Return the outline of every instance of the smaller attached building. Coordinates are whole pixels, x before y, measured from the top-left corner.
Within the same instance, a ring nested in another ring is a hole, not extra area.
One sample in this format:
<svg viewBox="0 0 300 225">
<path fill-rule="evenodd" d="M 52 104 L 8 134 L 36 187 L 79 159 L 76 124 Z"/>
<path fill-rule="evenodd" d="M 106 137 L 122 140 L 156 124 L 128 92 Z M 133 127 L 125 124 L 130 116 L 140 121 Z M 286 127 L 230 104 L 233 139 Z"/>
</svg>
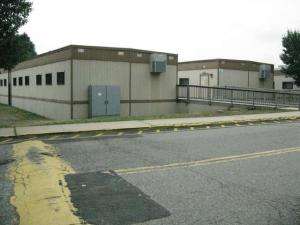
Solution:
<svg viewBox="0 0 300 225">
<path fill-rule="evenodd" d="M 300 87 L 295 84 L 295 80 L 293 78 L 289 77 L 285 74 L 283 73 L 279 70 L 275 70 L 274 78 L 275 88 L 276 90 L 293 91 L 299 91 L 300 93 Z"/>
<path fill-rule="evenodd" d="M 258 89 L 273 89 L 274 73 L 274 65 L 257 62 L 240 60 L 220 59 L 211 59 L 209 60 L 203 60 L 183 62 L 179 63 L 178 82 L 179 84 L 188 85 L 186 84 L 194 85 L 207 86 L 226 87 L 224 86 L 233 87 L 249 88 Z"/>
</svg>

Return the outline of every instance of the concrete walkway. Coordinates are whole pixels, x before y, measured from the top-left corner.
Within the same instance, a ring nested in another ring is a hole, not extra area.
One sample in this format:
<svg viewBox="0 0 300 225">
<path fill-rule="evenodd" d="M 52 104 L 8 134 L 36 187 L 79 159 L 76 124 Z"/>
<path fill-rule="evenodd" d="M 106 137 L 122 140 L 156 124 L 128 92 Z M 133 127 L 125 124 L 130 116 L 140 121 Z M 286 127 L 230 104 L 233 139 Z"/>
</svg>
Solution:
<svg viewBox="0 0 300 225">
<path fill-rule="evenodd" d="M 4 128 L 0 129 L 0 137 L 8 137 L 30 135 L 48 134 L 55 133 L 67 133 L 91 131 L 125 130 L 128 129 L 138 129 L 153 128 L 181 126 L 190 126 L 209 125 L 221 123 L 255 122 L 256 121 L 266 120 L 289 119 L 293 119 L 300 118 L 300 111 L 295 112 L 272 113 L 264 114 L 240 115 L 229 116 L 209 117 L 187 118 L 161 119 L 152 120 L 130 121 L 104 122 L 89 123 L 71 124 L 54 125 L 36 126 L 22 127 L 10 128 Z"/>
</svg>

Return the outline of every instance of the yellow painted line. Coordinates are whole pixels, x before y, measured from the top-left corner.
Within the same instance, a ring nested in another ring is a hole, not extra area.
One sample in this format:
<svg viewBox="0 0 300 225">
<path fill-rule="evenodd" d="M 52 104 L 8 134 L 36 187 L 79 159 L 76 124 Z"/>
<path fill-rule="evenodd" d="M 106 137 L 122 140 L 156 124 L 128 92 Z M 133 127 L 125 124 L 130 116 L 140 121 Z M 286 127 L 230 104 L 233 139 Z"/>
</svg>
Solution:
<svg viewBox="0 0 300 225">
<path fill-rule="evenodd" d="M 210 126 L 206 126 L 207 129 L 210 129 Z"/>
<path fill-rule="evenodd" d="M 174 128 L 174 131 L 177 132 L 178 130 L 178 128 Z"/>
<path fill-rule="evenodd" d="M 123 132 L 120 132 L 116 135 L 120 136 L 123 135 Z"/>
<path fill-rule="evenodd" d="M 11 164 L 9 171 L 9 178 L 14 185 L 13 195 L 10 200 L 11 204 L 15 207 L 19 217 L 19 225 L 32 225 L 41 224 L 45 225 L 66 224 L 84 224 L 84 221 L 74 214 L 78 210 L 74 207 L 70 198 L 70 191 L 67 186 L 65 179 L 66 174 L 74 173 L 74 169 L 67 163 L 57 156 L 56 148 L 41 141 L 28 141 L 13 145 L 13 154 L 16 159 L 14 163 Z M 28 153 L 33 151 L 41 156 L 38 162 L 29 158 Z"/>
<path fill-rule="evenodd" d="M 10 138 L 11 139 L 7 139 L 1 142 L 0 143 L 1 144 L 3 144 L 14 140 Z"/>
<path fill-rule="evenodd" d="M 254 124 L 249 122 L 248 125 L 253 126 Z"/>
<path fill-rule="evenodd" d="M 140 132 L 139 130 L 137 134 L 142 134 L 143 132 L 141 129 Z"/>
<path fill-rule="evenodd" d="M 190 130 L 194 130 L 194 127 L 190 127 Z"/>
<path fill-rule="evenodd" d="M 221 125 L 220 127 L 225 128 L 226 126 L 225 125 Z"/>
<path fill-rule="evenodd" d="M 81 136 L 78 134 L 76 135 L 75 135 L 69 138 L 74 139 L 75 139 Z"/>
<path fill-rule="evenodd" d="M 278 121 L 274 121 L 274 123 L 276 123 L 280 124 L 282 122 Z"/>
<path fill-rule="evenodd" d="M 103 135 L 103 133 L 99 133 L 95 135 L 93 136 L 95 137 L 99 137 Z"/>
<path fill-rule="evenodd" d="M 237 123 L 236 122 L 235 126 L 240 127 L 241 125 Z"/>
<path fill-rule="evenodd" d="M 208 165 L 212 164 L 225 163 L 234 161 L 243 160 L 254 159 L 262 157 L 268 157 L 273 156 L 290 153 L 300 152 L 300 147 L 296 148 L 291 148 L 274 150 L 268 151 L 260 152 L 245 154 L 220 157 L 208 159 L 196 161 L 177 163 L 155 166 L 141 167 L 135 168 L 121 169 L 113 170 L 117 173 L 121 175 L 124 174 L 133 174 L 149 172 L 160 171 L 172 169 L 184 168 L 191 167 Z"/>
<path fill-rule="evenodd" d="M 160 133 L 160 130 L 158 129 L 157 128 L 156 133 Z"/>
</svg>

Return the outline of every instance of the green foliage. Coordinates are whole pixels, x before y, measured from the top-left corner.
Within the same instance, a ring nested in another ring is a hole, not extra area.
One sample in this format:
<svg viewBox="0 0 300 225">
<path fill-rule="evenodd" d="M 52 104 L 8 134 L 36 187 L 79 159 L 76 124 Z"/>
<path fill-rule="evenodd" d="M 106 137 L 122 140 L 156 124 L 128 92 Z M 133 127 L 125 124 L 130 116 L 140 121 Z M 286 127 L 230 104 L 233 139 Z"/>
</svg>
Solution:
<svg viewBox="0 0 300 225">
<path fill-rule="evenodd" d="M 284 64 L 285 64 L 282 68 L 282 72 L 293 78 L 294 78 L 295 81 L 297 86 L 300 86 L 300 32 L 296 31 L 288 31 L 286 35 L 283 37 L 282 41 L 283 49 L 284 47 L 283 52 L 280 57 Z"/>
<path fill-rule="evenodd" d="M 27 21 L 28 16 L 32 9 L 32 4 L 30 1 L 26 0 L 1 0 L 0 3 L 0 44 L 3 40 L 4 41 L 17 34 L 19 28 L 24 25 Z"/>
<path fill-rule="evenodd" d="M 34 45 L 26 33 L 20 35 L 16 35 L 7 40 L 0 43 L 0 53 L 1 51 L 0 59 L 0 68 L 5 68 L 3 69 L 9 70 L 13 69 L 14 66 L 21 62 L 29 59 L 35 56 L 36 56 L 35 46 Z M 1 56 L 2 54 L 3 56 L 2 58 Z"/>
</svg>

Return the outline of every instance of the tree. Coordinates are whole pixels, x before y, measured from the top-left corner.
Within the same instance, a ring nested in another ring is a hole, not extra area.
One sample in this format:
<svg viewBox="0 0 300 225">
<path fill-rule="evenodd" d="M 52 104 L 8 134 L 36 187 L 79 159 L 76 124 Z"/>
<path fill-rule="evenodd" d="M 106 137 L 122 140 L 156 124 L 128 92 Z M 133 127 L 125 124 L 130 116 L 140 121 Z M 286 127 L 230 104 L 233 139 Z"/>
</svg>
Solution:
<svg viewBox="0 0 300 225">
<path fill-rule="evenodd" d="M 2 67 L 8 71 L 8 104 L 12 106 L 11 95 L 12 97 L 11 84 L 11 72 L 14 67 L 19 63 L 23 61 L 27 60 L 35 56 L 36 56 L 35 46 L 34 45 L 26 33 L 24 33 L 24 34 L 12 36 L 10 39 L 0 42 L 0 50 L 1 54 L 5 57 L 0 57 L 0 68 Z"/>
<path fill-rule="evenodd" d="M 35 56 L 36 56 L 35 46 L 34 45 L 27 34 L 25 33 L 20 35 L 16 35 L 9 39 L 0 43 L 0 52 L 6 57 L 1 57 L 0 60 L 0 65 L 5 69 L 9 71 L 11 71 L 14 67 L 16 65 L 21 62 L 29 59 Z"/>
<path fill-rule="evenodd" d="M 1 0 L 0 5 L 0 42 L 4 41 L 11 38 L 13 36 L 17 34 L 19 28 L 24 25 L 27 21 L 28 16 L 32 9 L 32 4 L 30 1 L 26 0 Z"/>
<path fill-rule="evenodd" d="M 282 72 L 286 74 L 294 79 L 297 86 L 300 86 L 300 32 L 296 31 L 288 31 L 286 35 L 283 37 L 282 42 L 283 48 L 283 52 L 280 56 L 281 59 L 285 65 L 281 68 Z"/>
</svg>

